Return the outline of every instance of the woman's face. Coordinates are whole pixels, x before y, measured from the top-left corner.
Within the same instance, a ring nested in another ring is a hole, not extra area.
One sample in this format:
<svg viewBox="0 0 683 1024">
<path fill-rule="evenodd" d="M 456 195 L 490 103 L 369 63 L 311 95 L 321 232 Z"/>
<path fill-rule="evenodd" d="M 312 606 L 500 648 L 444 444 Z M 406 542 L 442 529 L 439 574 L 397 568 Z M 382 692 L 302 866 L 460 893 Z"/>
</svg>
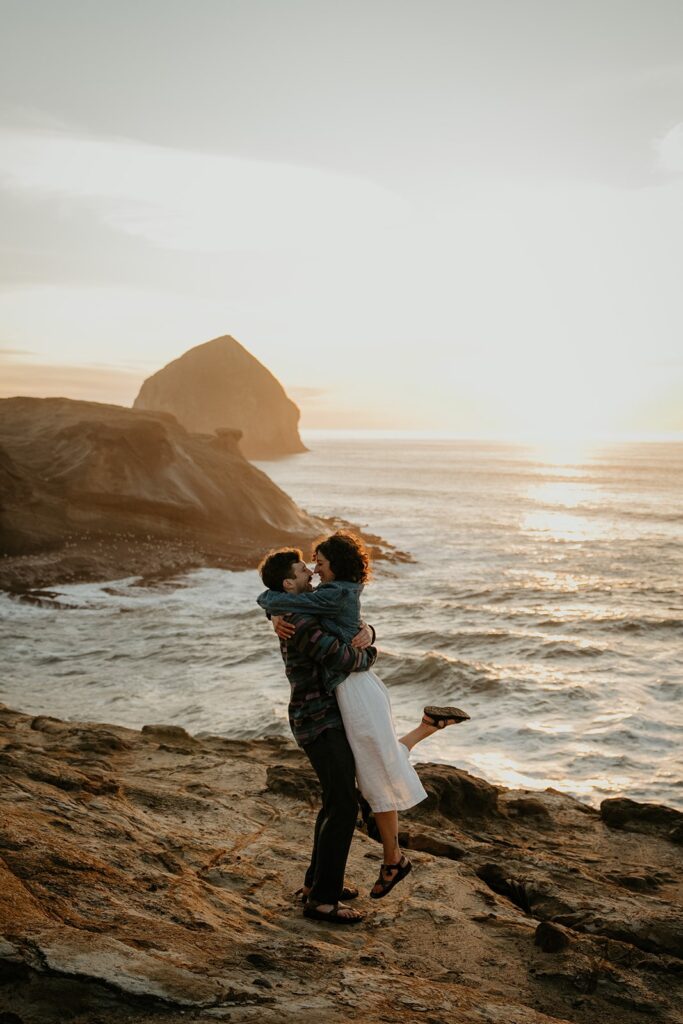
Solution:
<svg viewBox="0 0 683 1024">
<path fill-rule="evenodd" d="M 321 551 L 315 553 L 315 571 L 318 575 L 321 583 L 326 583 L 334 580 L 335 576 L 331 569 L 329 560 L 323 555 Z"/>
</svg>

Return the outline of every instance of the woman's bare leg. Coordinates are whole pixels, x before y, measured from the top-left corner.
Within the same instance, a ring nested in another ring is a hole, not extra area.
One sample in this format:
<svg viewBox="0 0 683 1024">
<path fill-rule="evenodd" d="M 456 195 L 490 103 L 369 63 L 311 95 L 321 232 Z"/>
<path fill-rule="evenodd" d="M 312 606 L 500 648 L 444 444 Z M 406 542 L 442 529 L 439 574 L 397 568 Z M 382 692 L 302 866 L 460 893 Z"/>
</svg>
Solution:
<svg viewBox="0 0 683 1024">
<path fill-rule="evenodd" d="M 401 863 L 403 857 L 398 838 L 398 814 L 395 810 L 385 812 L 374 812 L 374 817 L 381 836 L 383 848 L 383 863 L 381 869 L 381 876 L 386 882 L 390 882 L 398 870 L 397 866 Z M 371 892 L 380 893 L 384 890 L 378 880 L 372 888 Z"/>
<path fill-rule="evenodd" d="M 437 727 L 422 721 L 417 727 L 399 739 L 400 743 L 407 747 L 409 751 L 419 742 L 439 731 Z"/>
<path fill-rule="evenodd" d="M 374 812 L 374 817 L 382 840 L 383 850 L 383 859 L 385 864 L 396 864 L 401 858 L 401 851 L 398 838 L 398 812 L 393 810 L 384 812 Z"/>
</svg>

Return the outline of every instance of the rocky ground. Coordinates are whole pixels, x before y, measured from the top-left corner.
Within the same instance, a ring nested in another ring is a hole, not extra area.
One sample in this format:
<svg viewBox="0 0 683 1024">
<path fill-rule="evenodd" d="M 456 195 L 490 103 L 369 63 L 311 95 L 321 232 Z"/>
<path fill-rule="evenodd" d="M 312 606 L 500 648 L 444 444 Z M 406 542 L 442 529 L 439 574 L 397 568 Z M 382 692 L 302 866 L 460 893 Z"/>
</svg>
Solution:
<svg viewBox="0 0 683 1024">
<path fill-rule="evenodd" d="M 304 756 L 286 741 L 232 742 L 217 737 L 193 738 L 177 727 L 147 726 L 142 731 L 23 715 L 0 706 L 0 1021 L 4 1024 L 230 1021 L 266 1024 L 345 1021 L 444 1024 L 641 1023 L 682 1021 L 683 933 L 681 866 L 683 814 L 672 809 L 622 800 L 605 801 L 599 812 L 553 790 L 533 794 L 503 790 L 448 766 L 426 764 L 419 768 L 430 798 L 403 819 L 403 836 L 415 871 L 382 902 L 366 897 L 378 869 L 380 848 L 360 831 L 354 841 L 347 876 L 363 890 L 357 903 L 368 915 L 361 927 L 342 929 L 306 921 L 293 894 L 303 878 L 315 812 L 316 785 Z"/>
</svg>

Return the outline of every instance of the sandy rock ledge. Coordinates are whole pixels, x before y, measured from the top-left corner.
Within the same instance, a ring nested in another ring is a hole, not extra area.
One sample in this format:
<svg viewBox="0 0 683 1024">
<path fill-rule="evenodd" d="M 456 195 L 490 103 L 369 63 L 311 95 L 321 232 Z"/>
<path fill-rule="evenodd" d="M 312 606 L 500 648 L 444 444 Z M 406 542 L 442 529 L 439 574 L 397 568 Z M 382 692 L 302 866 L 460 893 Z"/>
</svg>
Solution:
<svg viewBox="0 0 683 1024">
<path fill-rule="evenodd" d="M 540 1024 L 554 1022 L 678 1024 L 682 1020 L 683 934 L 680 833 L 683 815 L 670 808 L 608 802 L 601 813 L 553 790 L 533 794 L 503 790 L 441 764 L 419 767 L 430 799 L 402 819 L 403 838 L 414 864 L 413 874 L 382 902 L 366 897 L 378 869 L 380 847 L 359 831 L 353 845 L 348 877 L 360 886 L 365 923 L 345 930 L 307 922 L 293 895 L 305 870 L 317 799 L 315 780 L 302 754 L 286 741 L 235 742 L 216 737 L 192 737 L 177 727 L 149 726 L 142 731 L 23 715 L 0 706 L 0 1020 L 3 1024 L 216 1021 L 298 1024 L 302 1021 L 422 1024 Z"/>
</svg>

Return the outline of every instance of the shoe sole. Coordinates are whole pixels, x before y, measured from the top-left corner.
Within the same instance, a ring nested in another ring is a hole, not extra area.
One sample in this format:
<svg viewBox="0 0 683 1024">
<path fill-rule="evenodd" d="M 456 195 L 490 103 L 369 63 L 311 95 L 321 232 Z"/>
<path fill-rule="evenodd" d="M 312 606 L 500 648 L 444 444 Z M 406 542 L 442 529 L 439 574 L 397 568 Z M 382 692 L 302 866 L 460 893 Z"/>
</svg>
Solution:
<svg viewBox="0 0 683 1024">
<path fill-rule="evenodd" d="M 470 715 L 456 707 L 452 706 L 441 707 L 435 706 L 426 706 L 423 713 L 429 717 L 434 717 L 440 719 L 453 719 L 457 725 L 465 721 L 470 720 Z"/>
</svg>

